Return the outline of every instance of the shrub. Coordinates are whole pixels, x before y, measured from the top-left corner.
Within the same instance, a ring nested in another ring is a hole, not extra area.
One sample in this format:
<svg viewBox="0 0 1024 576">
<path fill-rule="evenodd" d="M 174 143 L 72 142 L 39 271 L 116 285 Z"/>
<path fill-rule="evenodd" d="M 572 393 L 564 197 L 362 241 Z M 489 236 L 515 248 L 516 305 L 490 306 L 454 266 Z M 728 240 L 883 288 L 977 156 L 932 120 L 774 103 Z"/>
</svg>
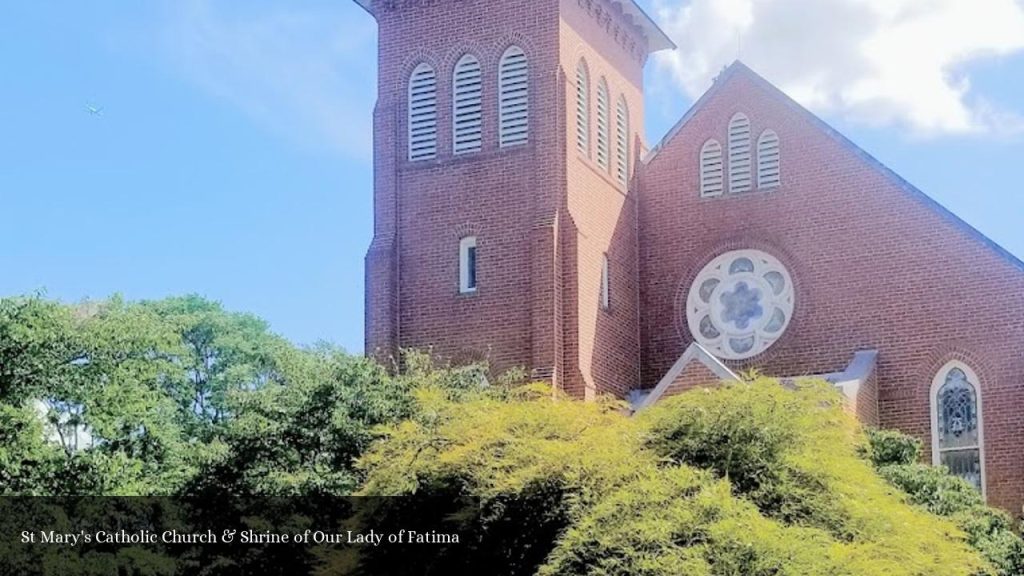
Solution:
<svg viewBox="0 0 1024 576">
<path fill-rule="evenodd" d="M 993 565 L 1000 576 L 1016 576 L 1024 574 L 1024 543 L 1014 528 L 1012 520 L 1006 513 L 986 506 L 981 494 L 972 486 L 961 478 L 951 475 L 945 467 L 933 467 L 918 463 L 922 445 L 917 439 L 895 431 L 870 431 L 870 446 L 866 454 L 878 469 L 878 473 L 891 484 L 906 493 L 910 501 L 937 515 L 950 518 L 966 533 L 968 543 Z"/>
<path fill-rule="evenodd" d="M 993 573 L 954 525 L 908 504 L 857 455 L 866 443 L 856 424 L 841 408 L 841 401 L 824 383 L 807 383 L 789 391 L 770 379 L 687 394 L 669 399 L 632 419 L 621 415 L 618 403 L 582 403 L 552 396 L 549 388 L 527 388 L 511 393 L 480 393 L 456 403 L 430 387 L 416 392 L 419 407 L 413 419 L 386 429 L 386 436 L 359 462 L 367 477 L 363 496 L 408 496 L 412 499 L 383 499 L 383 509 L 374 511 L 375 525 L 398 517 L 388 506 L 402 506 L 407 520 L 411 501 L 422 519 L 440 519 L 470 540 L 450 549 L 431 548 L 432 557 L 389 558 L 385 552 L 361 551 L 363 566 L 373 573 L 461 573 L 569 575 L 876 575 L 968 575 Z"/>
</svg>

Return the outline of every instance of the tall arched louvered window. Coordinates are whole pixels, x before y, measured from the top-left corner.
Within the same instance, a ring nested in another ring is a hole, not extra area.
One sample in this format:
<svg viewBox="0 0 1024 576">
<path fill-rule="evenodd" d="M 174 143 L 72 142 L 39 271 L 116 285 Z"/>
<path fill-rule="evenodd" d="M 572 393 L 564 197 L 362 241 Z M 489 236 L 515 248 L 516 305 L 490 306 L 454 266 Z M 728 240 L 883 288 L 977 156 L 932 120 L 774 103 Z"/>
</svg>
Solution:
<svg viewBox="0 0 1024 576">
<path fill-rule="evenodd" d="M 608 86 L 604 78 L 601 78 L 598 84 L 596 98 L 596 112 L 597 134 L 596 159 L 597 164 L 601 167 L 607 169 L 609 168 L 610 135 L 609 106 Z"/>
<path fill-rule="evenodd" d="M 943 367 L 932 382 L 932 428 L 933 464 L 947 466 L 951 473 L 966 480 L 984 493 L 984 469 L 981 397 L 977 377 L 971 368 L 960 362 L 954 361 Z"/>
<path fill-rule="evenodd" d="M 619 182 L 624 186 L 628 185 L 630 156 L 629 143 L 629 115 L 628 106 L 624 96 L 619 98 L 616 109 L 616 175 Z"/>
<path fill-rule="evenodd" d="M 581 60 L 577 66 L 576 75 L 576 114 L 577 146 L 580 152 L 589 156 L 589 134 L 590 130 L 589 109 L 589 76 L 585 62 Z"/>
<path fill-rule="evenodd" d="M 455 67 L 453 79 L 453 138 L 454 154 L 480 151 L 482 147 L 482 73 L 480 63 L 474 56 L 467 54 L 460 59 Z"/>
<path fill-rule="evenodd" d="M 722 147 L 717 140 L 709 139 L 703 146 L 700 153 L 700 194 L 704 197 L 720 196 L 723 192 L 724 186 L 724 175 L 723 152 Z"/>
<path fill-rule="evenodd" d="M 752 188 L 751 128 L 749 119 L 743 113 L 738 113 L 730 120 L 728 134 L 729 180 L 729 189 L 731 193 L 749 192 Z"/>
<path fill-rule="evenodd" d="M 516 46 L 510 46 L 501 58 L 499 68 L 499 141 L 501 147 L 510 146 L 528 143 L 529 117 L 529 88 L 528 63 L 524 51 Z"/>
<path fill-rule="evenodd" d="M 436 157 L 437 147 L 437 116 L 436 77 L 434 69 L 425 63 L 416 67 L 410 77 L 408 91 L 408 157 L 410 161 L 426 160 Z"/>
<path fill-rule="evenodd" d="M 778 187 L 781 181 L 779 136 L 771 129 L 763 131 L 758 140 L 757 151 L 758 181 L 758 189 L 764 189 Z"/>
</svg>

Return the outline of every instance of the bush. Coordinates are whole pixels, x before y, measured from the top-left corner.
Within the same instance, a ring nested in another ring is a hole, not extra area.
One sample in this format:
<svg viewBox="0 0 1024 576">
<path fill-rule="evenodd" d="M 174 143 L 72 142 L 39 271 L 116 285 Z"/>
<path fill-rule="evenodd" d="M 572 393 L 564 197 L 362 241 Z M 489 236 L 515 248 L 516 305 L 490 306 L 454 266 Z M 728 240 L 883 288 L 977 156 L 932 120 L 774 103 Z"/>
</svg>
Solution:
<svg viewBox="0 0 1024 576">
<path fill-rule="evenodd" d="M 966 533 L 968 543 L 994 566 L 1000 576 L 1016 576 L 1024 574 L 1024 543 L 1014 528 L 1013 521 L 1006 513 L 986 506 L 981 494 L 971 485 L 959 477 L 951 475 L 945 467 L 935 467 L 919 464 L 921 443 L 916 439 L 895 431 L 870 431 L 870 448 L 866 453 L 884 479 L 907 494 L 909 501 L 937 515 L 950 518 Z"/>
<path fill-rule="evenodd" d="M 665 401 L 632 419 L 622 415 L 616 402 L 586 403 L 551 397 L 550 388 L 527 388 L 514 393 L 480 393 L 456 403 L 431 388 L 418 390 L 416 417 L 386 429 L 386 438 L 374 445 L 360 463 L 367 476 L 362 496 L 412 496 L 422 517 L 441 518 L 469 540 L 449 549 L 433 549 L 434 559 L 401 557 L 405 571 L 383 552 L 365 551 L 361 561 L 370 573 L 461 573 L 569 575 L 877 575 L 967 575 L 995 573 L 966 543 L 964 534 L 952 524 L 907 503 L 858 454 L 867 445 L 855 421 L 843 412 L 840 398 L 824 383 L 806 383 L 792 391 L 766 378 L 756 382 L 685 394 Z"/>
<path fill-rule="evenodd" d="M 865 452 L 869 460 L 877 467 L 892 465 L 907 465 L 915 463 L 920 460 L 922 445 L 919 439 L 907 435 L 896 431 L 884 430 L 868 430 L 868 437 L 869 443 Z"/>
</svg>

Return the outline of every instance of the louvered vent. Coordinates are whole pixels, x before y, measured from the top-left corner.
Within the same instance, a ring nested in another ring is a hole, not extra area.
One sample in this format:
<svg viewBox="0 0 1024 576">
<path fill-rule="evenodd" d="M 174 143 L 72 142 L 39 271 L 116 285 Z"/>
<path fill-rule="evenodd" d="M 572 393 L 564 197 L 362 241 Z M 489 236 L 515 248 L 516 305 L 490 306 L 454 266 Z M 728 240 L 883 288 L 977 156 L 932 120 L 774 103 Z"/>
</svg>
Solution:
<svg viewBox="0 0 1024 576">
<path fill-rule="evenodd" d="M 528 143 L 528 129 L 529 119 L 528 106 L 529 102 L 528 93 L 528 66 L 525 53 L 518 47 L 512 46 L 506 51 L 501 60 L 499 68 L 499 105 L 500 119 L 499 138 L 501 147 L 510 146 Z"/>
<path fill-rule="evenodd" d="M 465 55 L 456 64 L 453 81 L 454 90 L 453 105 L 453 113 L 454 153 L 457 154 L 480 151 L 482 147 L 482 75 L 479 61 L 471 55 Z"/>
<path fill-rule="evenodd" d="M 629 118 L 628 107 L 624 97 L 619 99 L 616 111 L 616 148 L 617 158 L 616 173 L 618 180 L 623 186 L 627 186 L 629 175 Z"/>
<path fill-rule="evenodd" d="M 751 130 L 749 120 L 744 114 L 736 114 L 730 122 L 729 127 L 728 153 L 729 157 L 729 188 L 731 193 L 738 193 L 749 192 L 752 188 Z"/>
<path fill-rule="evenodd" d="M 577 67 L 576 81 L 577 93 L 577 101 L 576 105 L 577 111 L 577 145 L 580 152 L 589 156 L 589 82 L 588 73 L 582 60 Z"/>
<path fill-rule="evenodd" d="M 722 147 L 717 140 L 712 139 L 707 141 L 701 149 L 700 160 L 700 184 L 701 196 L 707 197 L 720 196 L 723 192 L 724 171 Z"/>
<path fill-rule="evenodd" d="M 765 130 L 759 138 L 757 151 L 758 157 L 758 187 L 766 189 L 780 186 L 781 182 L 780 159 L 780 145 L 778 136 L 773 130 Z"/>
<path fill-rule="evenodd" d="M 609 166 L 609 142 L 610 138 L 609 129 L 609 118 L 608 89 L 605 80 L 601 79 L 598 85 L 596 102 L 597 106 L 597 135 L 596 158 L 597 164 L 601 167 L 607 169 Z"/>
<path fill-rule="evenodd" d="M 435 158 L 437 150 L 437 120 L 436 77 L 433 68 L 426 64 L 420 64 L 412 73 L 409 83 L 408 106 L 408 156 L 411 161 L 425 160 Z"/>
</svg>

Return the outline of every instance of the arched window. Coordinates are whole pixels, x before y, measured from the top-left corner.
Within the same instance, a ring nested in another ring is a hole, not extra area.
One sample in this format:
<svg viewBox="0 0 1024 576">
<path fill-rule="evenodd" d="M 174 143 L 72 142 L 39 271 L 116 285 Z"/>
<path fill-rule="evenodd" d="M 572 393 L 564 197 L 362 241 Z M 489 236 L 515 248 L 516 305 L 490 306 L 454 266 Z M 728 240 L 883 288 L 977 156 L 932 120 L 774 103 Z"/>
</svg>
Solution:
<svg viewBox="0 0 1024 576">
<path fill-rule="evenodd" d="M 777 187 L 781 184 L 779 138 L 775 132 L 769 129 L 762 132 L 758 140 L 757 149 L 758 175 L 758 189 L 764 189 Z"/>
<path fill-rule="evenodd" d="M 474 56 L 467 54 L 460 59 L 455 67 L 453 79 L 453 110 L 454 154 L 480 151 L 482 146 L 482 75 L 480 63 Z"/>
<path fill-rule="evenodd" d="M 518 46 L 510 46 L 501 58 L 499 69 L 499 141 L 501 147 L 528 143 L 528 128 L 529 120 L 528 107 L 529 103 L 528 92 L 528 65 L 525 53 Z"/>
<path fill-rule="evenodd" d="M 597 134 L 596 161 L 599 166 L 606 169 L 610 168 L 609 167 L 610 133 L 609 112 L 609 104 L 608 87 L 604 78 L 601 78 L 598 83 L 596 99 L 597 109 Z"/>
<path fill-rule="evenodd" d="M 616 151 L 617 161 L 616 168 L 618 181 L 625 187 L 628 183 L 629 175 L 629 115 L 628 106 L 624 96 L 621 96 L 616 107 Z"/>
<path fill-rule="evenodd" d="M 728 132 L 729 180 L 729 189 L 731 193 L 749 192 L 752 188 L 751 134 L 750 120 L 743 113 L 738 113 L 730 120 Z"/>
<path fill-rule="evenodd" d="M 710 139 L 703 145 L 700 155 L 700 189 L 702 197 L 708 197 L 719 196 L 723 193 L 724 181 L 723 150 L 718 140 Z"/>
<path fill-rule="evenodd" d="M 931 390 L 933 464 L 947 466 L 951 473 L 964 479 L 973 485 L 980 491 L 984 492 L 984 473 L 983 442 L 980 389 L 977 377 L 971 368 L 960 362 L 953 361 L 943 367 L 935 377 Z"/>
<path fill-rule="evenodd" d="M 436 77 L 434 69 L 427 64 L 423 63 L 416 67 L 410 77 L 408 89 L 408 159 L 412 161 L 431 159 L 436 156 L 437 148 L 437 122 Z"/>
<path fill-rule="evenodd" d="M 577 146 L 580 152 L 589 156 L 589 133 L 590 129 L 589 118 L 589 75 L 585 63 L 582 59 L 577 66 L 576 75 L 576 112 Z"/>
</svg>

